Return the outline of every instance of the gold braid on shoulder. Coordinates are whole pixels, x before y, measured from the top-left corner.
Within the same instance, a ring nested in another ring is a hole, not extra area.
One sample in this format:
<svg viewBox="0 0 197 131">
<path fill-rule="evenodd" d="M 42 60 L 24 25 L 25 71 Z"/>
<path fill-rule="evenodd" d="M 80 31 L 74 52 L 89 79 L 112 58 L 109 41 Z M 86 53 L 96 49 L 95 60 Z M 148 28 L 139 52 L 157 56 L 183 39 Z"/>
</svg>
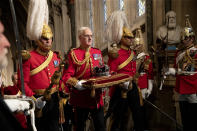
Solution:
<svg viewBox="0 0 197 131">
<path fill-rule="evenodd" d="M 80 61 L 78 60 L 73 50 L 71 50 L 71 56 L 75 64 L 79 65 L 80 66 L 86 63 L 85 69 L 84 69 L 82 73 L 78 76 L 76 77 L 78 78 L 82 77 L 86 71 L 89 65 L 89 62 L 91 62 L 89 50 L 91 49 L 89 47 L 87 51 L 86 51 L 84 60 Z M 78 69 L 79 71 L 79 68 Z"/>
<path fill-rule="evenodd" d="M 196 60 L 197 60 L 197 59 L 192 58 L 190 55 L 190 51 L 188 50 L 186 50 L 186 56 L 188 61 L 193 62 Z"/>
<path fill-rule="evenodd" d="M 89 49 L 90 51 L 90 47 L 86 53 L 85 52 L 85 56 L 84 60 L 80 61 L 78 60 L 73 50 L 71 50 L 71 56 L 75 64 L 80 65 L 82 65 L 89 60 L 90 56 Z"/>
</svg>

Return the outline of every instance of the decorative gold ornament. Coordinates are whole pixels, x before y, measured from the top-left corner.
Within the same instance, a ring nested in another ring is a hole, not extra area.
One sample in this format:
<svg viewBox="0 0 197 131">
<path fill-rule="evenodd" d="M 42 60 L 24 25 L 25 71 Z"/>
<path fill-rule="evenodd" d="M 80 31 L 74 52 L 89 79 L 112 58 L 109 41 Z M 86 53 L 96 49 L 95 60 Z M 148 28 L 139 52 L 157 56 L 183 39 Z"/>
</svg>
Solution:
<svg viewBox="0 0 197 131">
<path fill-rule="evenodd" d="M 123 37 L 134 37 L 134 36 L 130 30 L 128 28 L 124 27 L 123 28 Z"/>
<path fill-rule="evenodd" d="M 43 27 L 41 36 L 45 38 L 49 39 L 53 37 L 53 34 L 51 29 L 48 25 L 44 24 Z"/>
</svg>

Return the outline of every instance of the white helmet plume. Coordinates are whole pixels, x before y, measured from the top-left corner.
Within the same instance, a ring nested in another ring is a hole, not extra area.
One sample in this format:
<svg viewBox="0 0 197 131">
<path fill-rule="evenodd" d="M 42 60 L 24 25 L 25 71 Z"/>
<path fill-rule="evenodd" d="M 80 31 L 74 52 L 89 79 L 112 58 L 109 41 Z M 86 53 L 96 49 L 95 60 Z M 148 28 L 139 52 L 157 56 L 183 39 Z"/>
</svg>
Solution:
<svg viewBox="0 0 197 131">
<path fill-rule="evenodd" d="M 29 3 L 28 15 L 26 29 L 27 33 L 27 37 L 31 40 L 37 40 L 41 37 L 43 25 L 46 24 L 48 25 L 48 17 L 49 19 L 48 7 L 47 0 L 30 0 Z"/>
<path fill-rule="evenodd" d="M 123 27 L 125 27 L 129 28 L 129 27 L 125 13 L 123 11 L 119 10 L 120 11 L 114 11 L 108 18 L 106 23 L 105 36 L 105 40 L 109 43 L 119 43 L 123 34 Z"/>
</svg>

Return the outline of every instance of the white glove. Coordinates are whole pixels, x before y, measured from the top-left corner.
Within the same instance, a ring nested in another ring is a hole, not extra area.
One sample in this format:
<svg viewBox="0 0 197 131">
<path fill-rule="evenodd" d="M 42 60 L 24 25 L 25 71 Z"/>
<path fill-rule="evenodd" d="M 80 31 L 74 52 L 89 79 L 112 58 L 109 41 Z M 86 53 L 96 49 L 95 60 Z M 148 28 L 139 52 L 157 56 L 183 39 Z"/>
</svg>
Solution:
<svg viewBox="0 0 197 131">
<path fill-rule="evenodd" d="M 36 108 L 41 109 L 45 106 L 46 102 L 46 101 L 41 100 L 43 99 L 43 96 L 42 96 L 38 98 L 37 98 L 35 102 L 35 104 Z"/>
<path fill-rule="evenodd" d="M 144 54 L 146 53 L 142 52 L 141 53 L 137 55 L 137 59 L 141 58 L 141 57 L 146 55 Z"/>
<path fill-rule="evenodd" d="M 124 82 L 123 85 L 123 89 L 124 89 L 128 90 L 129 84 L 131 82 L 128 81 L 126 82 Z"/>
<path fill-rule="evenodd" d="M 26 101 L 19 100 L 15 99 L 4 99 L 5 103 L 8 105 L 9 109 L 13 112 L 17 111 L 21 111 L 28 110 L 30 107 L 30 103 Z"/>
<path fill-rule="evenodd" d="M 175 68 L 169 68 L 167 72 L 165 72 L 165 75 L 175 75 L 176 73 L 176 72 Z"/>
<path fill-rule="evenodd" d="M 145 97 L 148 98 L 152 92 L 153 86 L 153 80 L 148 80 L 148 89 L 147 89 Z"/>
<path fill-rule="evenodd" d="M 85 81 L 86 82 L 85 80 L 81 80 L 79 81 L 78 81 L 76 85 L 74 87 L 79 90 L 81 91 L 85 89 L 82 85 Z"/>
</svg>

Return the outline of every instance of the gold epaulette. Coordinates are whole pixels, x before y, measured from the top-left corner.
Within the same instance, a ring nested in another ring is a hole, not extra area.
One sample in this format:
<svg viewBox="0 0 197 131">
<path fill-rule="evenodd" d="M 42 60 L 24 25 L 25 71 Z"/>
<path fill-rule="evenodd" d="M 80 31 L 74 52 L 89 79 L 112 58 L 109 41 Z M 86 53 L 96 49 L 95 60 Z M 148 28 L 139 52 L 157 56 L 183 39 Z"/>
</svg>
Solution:
<svg viewBox="0 0 197 131">
<path fill-rule="evenodd" d="M 31 56 L 29 51 L 27 50 L 21 50 L 22 61 L 23 59 L 24 61 L 29 59 Z"/>
<path fill-rule="evenodd" d="M 75 86 L 77 84 L 78 80 L 74 77 L 70 77 L 67 81 L 66 83 L 70 85 Z"/>
</svg>

